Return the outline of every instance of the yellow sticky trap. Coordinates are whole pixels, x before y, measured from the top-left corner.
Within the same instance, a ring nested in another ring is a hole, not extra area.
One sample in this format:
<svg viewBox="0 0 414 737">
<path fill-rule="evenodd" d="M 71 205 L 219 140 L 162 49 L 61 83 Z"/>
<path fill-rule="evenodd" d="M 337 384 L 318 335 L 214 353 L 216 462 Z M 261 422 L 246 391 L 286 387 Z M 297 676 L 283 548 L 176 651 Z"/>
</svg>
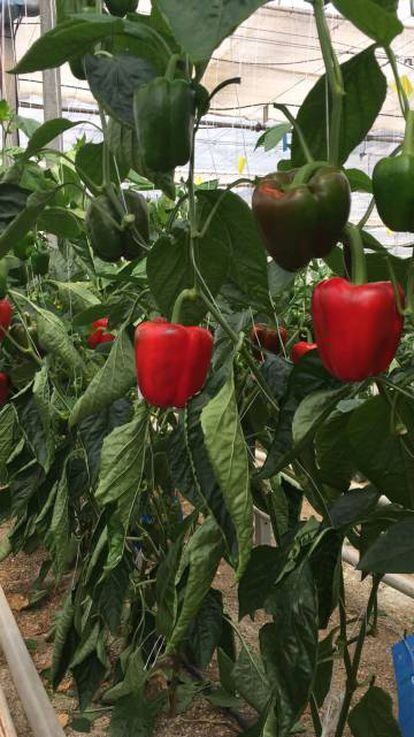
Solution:
<svg viewBox="0 0 414 737">
<path fill-rule="evenodd" d="M 407 75 L 403 75 L 400 79 L 401 85 L 403 90 L 407 97 L 411 97 L 413 93 L 414 89 L 412 84 L 410 80 Z M 397 93 L 398 91 L 396 83 L 392 83 L 391 86 L 392 90 Z"/>
<path fill-rule="evenodd" d="M 202 184 L 204 180 L 203 179 L 200 175 L 199 175 L 195 177 L 195 184 L 198 186 Z"/>
<path fill-rule="evenodd" d="M 238 166 L 237 166 L 239 175 L 240 174 L 242 174 L 246 166 L 247 162 L 247 160 L 245 156 L 240 156 L 238 160 Z"/>
</svg>

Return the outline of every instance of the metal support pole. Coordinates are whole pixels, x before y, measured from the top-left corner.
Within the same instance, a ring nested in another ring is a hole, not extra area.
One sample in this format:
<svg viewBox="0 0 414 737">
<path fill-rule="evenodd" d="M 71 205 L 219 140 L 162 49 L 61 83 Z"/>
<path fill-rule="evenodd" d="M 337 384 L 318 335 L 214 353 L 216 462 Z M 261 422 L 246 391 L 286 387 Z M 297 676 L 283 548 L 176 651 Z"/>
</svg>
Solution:
<svg viewBox="0 0 414 737">
<path fill-rule="evenodd" d="M 56 118 L 62 117 L 61 82 L 60 68 L 47 69 L 42 72 L 43 82 L 44 121 Z M 42 35 L 50 30 L 55 26 L 56 20 L 56 12 L 54 0 L 39 0 L 40 23 Z M 50 146 L 62 152 L 62 138 L 58 137 Z"/>
</svg>

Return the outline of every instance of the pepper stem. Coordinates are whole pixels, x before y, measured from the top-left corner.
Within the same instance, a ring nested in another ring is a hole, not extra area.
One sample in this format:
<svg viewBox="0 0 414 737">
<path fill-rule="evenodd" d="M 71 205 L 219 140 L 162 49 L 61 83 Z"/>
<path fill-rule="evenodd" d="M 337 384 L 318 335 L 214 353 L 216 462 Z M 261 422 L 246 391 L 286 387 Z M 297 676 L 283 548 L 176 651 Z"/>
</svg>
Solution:
<svg viewBox="0 0 414 737">
<path fill-rule="evenodd" d="M 314 161 L 308 163 L 299 169 L 295 175 L 290 188 L 294 188 L 299 185 L 306 184 L 311 178 L 320 168 L 329 166 L 328 162 L 324 161 Z"/>
<path fill-rule="evenodd" d="M 173 54 L 170 59 L 168 63 L 165 75 L 165 78 L 170 81 L 172 81 L 174 77 L 178 61 L 179 61 L 180 55 L 178 54 Z"/>
<path fill-rule="evenodd" d="M 404 142 L 403 144 L 402 153 L 404 155 L 414 156 L 414 110 L 409 110 L 407 114 L 406 123 Z"/>
<path fill-rule="evenodd" d="M 414 248 L 411 256 L 408 273 L 407 284 L 407 300 L 406 298 L 407 305 L 406 312 L 410 317 L 412 323 L 414 323 Z"/>
<path fill-rule="evenodd" d="M 183 304 L 186 300 L 191 301 L 195 301 L 199 296 L 196 288 L 186 288 L 180 292 L 175 302 L 173 309 L 171 320 L 172 323 L 179 323 L 182 311 Z"/>
<path fill-rule="evenodd" d="M 366 283 L 367 279 L 366 262 L 363 244 L 360 230 L 355 225 L 348 223 L 344 229 L 344 234 L 346 239 L 350 246 L 352 258 L 352 282 L 357 285 Z"/>
</svg>

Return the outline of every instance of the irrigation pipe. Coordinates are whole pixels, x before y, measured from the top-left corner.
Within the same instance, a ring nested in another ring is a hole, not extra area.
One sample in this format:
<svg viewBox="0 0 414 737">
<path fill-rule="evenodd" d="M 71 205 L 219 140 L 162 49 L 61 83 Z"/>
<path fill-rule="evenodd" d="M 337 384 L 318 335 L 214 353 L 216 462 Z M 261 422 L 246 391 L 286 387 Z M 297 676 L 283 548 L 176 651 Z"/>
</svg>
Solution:
<svg viewBox="0 0 414 737">
<path fill-rule="evenodd" d="M 58 721 L 40 678 L 29 654 L 1 586 L 0 587 L 0 646 L 4 653 L 17 691 L 20 698 L 28 720 L 32 729 L 34 737 L 65 737 L 63 730 Z M 12 731 L 9 737 L 15 737 Z"/>
<path fill-rule="evenodd" d="M 8 706 L 7 702 L 2 689 L 0 685 L 0 737 L 17 737 Z"/>
</svg>

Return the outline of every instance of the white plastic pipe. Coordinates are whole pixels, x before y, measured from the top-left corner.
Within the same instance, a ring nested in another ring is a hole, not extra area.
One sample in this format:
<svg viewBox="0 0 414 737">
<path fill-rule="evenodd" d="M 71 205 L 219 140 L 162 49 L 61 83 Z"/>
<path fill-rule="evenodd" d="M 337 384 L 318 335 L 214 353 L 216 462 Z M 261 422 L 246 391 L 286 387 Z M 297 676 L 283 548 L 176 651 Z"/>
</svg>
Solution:
<svg viewBox="0 0 414 737">
<path fill-rule="evenodd" d="M 65 737 L 63 730 L 57 718 L 40 678 L 29 654 L 1 586 L 0 587 L 0 646 L 4 653 L 18 694 L 35 737 Z"/>
<path fill-rule="evenodd" d="M 10 712 L 8 708 L 7 702 L 1 687 L 0 685 L 0 737 L 17 737 L 15 729 L 12 720 Z"/>
<path fill-rule="evenodd" d="M 387 585 L 403 594 L 407 595 L 409 597 L 414 599 L 414 582 L 408 576 L 393 574 L 385 574 L 381 580 L 381 582 Z M 347 563 L 355 567 L 358 565 L 359 559 L 358 552 L 349 546 L 344 546 L 342 552 L 342 559 Z"/>
</svg>

